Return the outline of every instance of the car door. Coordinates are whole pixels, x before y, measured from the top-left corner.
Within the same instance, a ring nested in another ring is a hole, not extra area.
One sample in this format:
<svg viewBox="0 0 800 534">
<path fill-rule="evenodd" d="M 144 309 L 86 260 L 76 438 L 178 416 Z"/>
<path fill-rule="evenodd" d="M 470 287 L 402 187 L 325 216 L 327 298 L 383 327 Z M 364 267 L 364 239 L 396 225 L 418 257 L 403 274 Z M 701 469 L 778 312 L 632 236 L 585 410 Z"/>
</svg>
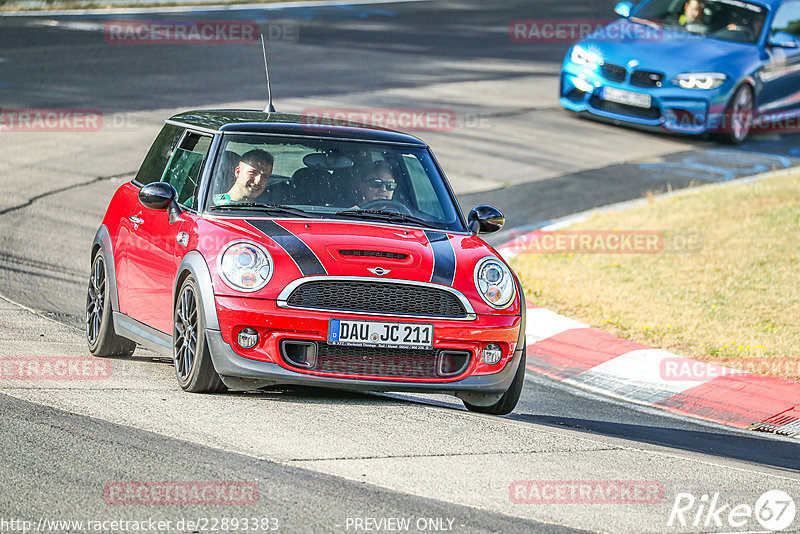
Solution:
<svg viewBox="0 0 800 534">
<path fill-rule="evenodd" d="M 167 211 L 151 210 L 140 204 L 131 218 L 132 228 L 127 266 L 127 289 L 130 295 L 126 313 L 134 319 L 167 334 L 172 334 L 172 310 L 173 288 L 177 269 L 185 251 L 178 241 L 180 232 L 193 223 L 193 218 L 197 216 L 197 197 L 199 180 L 208 155 L 213 136 L 187 130 L 183 135 L 179 144 L 172 154 L 161 181 L 170 183 L 176 190 L 178 202 L 184 211 L 177 221 L 170 223 Z"/>
<path fill-rule="evenodd" d="M 129 276 L 130 250 L 136 240 L 143 207 L 137 197 L 142 186 L 161 180 L 176 148 L 184 134 L 184 128 L 173 124 L 166 124 L 154 141 L 133 181 L 121 188 L 117 194 L 119 209 L 113 225 L 109 227 L 113 238 L 116 273 L 120 312 L 126 315 L 131 315 L 131 308 L 136 305 L 136 294 L 132 292 L 128 280 Z"/>
<path fill-rule="evenodd" d="M 768 63 L 763 67 L 760 75 L 763 85 L 759 101 L 759 113 L 774 113 L 800 107 L 800 47 L 792 48 L 771 46 L 767 44 Z M 800 42 L 800 0 L 790 0 L 779 7 L 773 20 L 769 31 L 768 38 L 779 32 L 791 34 Z"/>
</svg>

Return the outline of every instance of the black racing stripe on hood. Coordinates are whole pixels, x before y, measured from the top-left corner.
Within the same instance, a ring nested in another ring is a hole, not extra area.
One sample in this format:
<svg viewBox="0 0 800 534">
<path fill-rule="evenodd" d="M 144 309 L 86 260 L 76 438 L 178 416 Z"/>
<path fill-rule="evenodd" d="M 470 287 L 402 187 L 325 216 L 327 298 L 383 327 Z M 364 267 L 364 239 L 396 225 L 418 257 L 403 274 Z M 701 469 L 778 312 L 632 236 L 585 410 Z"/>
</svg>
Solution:
<svg viewBox="0 0 800 534">
<path fill-rule="evenodd" d="M 266 220 L 248 220 L 247 222 L 276 242 L 280 247 L 284 249 L 295 262 L 304 276 L 324 275 L 328 274 L 319 259 L 309 247 L 299 238 L 274 221 Z"/>
<path fill-rule="evenodd" d="M 452 286 L 455 277 L 456 261 L 455 253 L 447 234 L 442 232 L 428 231 L 426 229 L 425 233 L 428 239 L 431 244 L 434 257 L 434 265 L 431 282 L 445 285 Z"/>
</svg>

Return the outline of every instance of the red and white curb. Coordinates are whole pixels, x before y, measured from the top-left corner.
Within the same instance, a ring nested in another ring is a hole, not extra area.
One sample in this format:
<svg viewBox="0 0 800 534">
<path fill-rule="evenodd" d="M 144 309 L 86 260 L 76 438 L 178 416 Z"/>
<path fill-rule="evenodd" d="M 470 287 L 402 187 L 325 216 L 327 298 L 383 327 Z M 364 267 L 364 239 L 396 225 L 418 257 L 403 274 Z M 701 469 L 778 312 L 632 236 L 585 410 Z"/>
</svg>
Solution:
<svg viewBox="0 0 800 534">
<path fill-rule="evenodd" d="M 747 373 L 717 365 L 699 362 L 615 336 L 560 315 L 544 308 L 528 305 L 526 327 L 528 370 L 565 383 L 627 401 L 716 422 L 735 427 L 766 431 L 791 436 L 800 436 L 800 383 Z"/>
<path fill-rule="evenodd" d="M 568 384 L 629 402 L 661 409 L 735 427 L 800 437 L 800 382 L 748 373 L 722 366 L 700 362 L 621 338 L 545 309 L 528 304 L 526 327 L 528 370 Z M 644 201 L 631 201 L 574 215 L 532 232 L 512 233 L 513 239 L 497 249 L 508 260 L 517 255 L 520 246 L 542 232 L 558 230 L 586 218 L 593 213 L 622 210 Z M 778 173 L 770 172 L 741 181 L 756 181 Z"/>
</svg>

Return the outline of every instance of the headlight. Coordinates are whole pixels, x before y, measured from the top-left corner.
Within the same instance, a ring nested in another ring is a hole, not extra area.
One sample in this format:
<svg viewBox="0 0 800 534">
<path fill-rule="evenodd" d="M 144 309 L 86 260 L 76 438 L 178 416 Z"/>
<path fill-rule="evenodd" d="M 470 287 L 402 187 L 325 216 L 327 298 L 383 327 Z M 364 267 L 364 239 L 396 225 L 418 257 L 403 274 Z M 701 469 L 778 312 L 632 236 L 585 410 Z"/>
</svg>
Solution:
<svg viewBox="0 0 800 534">
<path fill-rule="evenodd" d="M 477 290 L 485 302 L 491 306 L 498 309 L 506 308 L 512 301 L 515 295 L 516 289 L 516 284 L 513 275 L 507 266 L 495 258 L 491 257 L 486 257 L 479 261 L 475 268 L 474 275 L 474 279 Z"/>
<path fill-rule="evenodd" d="M 584 49 L 578 45 L 574 45 L 572 49 L 570 59 L 574 64 L 585 67 L 592 67 L 604 63 L 598 54 Z"/>
<path fill-rule="evenodd" d="M 724 73 L 684 73 L 679 75 L 673 80 L 673 84 L 677 85 L 685 89 L 696 89 L 705 90 L 717 88 L 728 78 Z"/>
<path fill-rule="evenodd" d="M 218 258 L 217 267 L 222 280 L 232 289 L 243 292 L 254 292 L 264 287 L 271 278 L 273 271 L 273 263 L 270 254 L 261 246 L 249 241 L 239 240 L 227 244 Z"/>
</svg>

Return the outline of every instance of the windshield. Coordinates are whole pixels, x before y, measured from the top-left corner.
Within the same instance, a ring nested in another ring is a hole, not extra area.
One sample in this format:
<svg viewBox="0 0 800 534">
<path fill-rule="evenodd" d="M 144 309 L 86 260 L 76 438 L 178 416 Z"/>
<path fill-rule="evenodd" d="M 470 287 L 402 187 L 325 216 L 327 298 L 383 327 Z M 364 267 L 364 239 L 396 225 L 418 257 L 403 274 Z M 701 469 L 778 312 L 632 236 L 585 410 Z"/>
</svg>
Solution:
<svg viewBox="0 0 800 534">
<path fill-rule="evenodd" d="M 752 44 L 757 42 L 763 26 L 766 13 L 766 7 L 738 0 L 651 0 L 634 13 L 633 20 L 640 19 L 658 23 L 666 28 L 725 40 Z"/>
<path fill-rule="evenodd" d="M 441 175 L 427 149 L 353 141 L 285 137 L 251 134 L 225 134 L 214 167 L 206 209 L 218 214 L 230 213 L 251 216 L 255 213 L 276 217 L 300 217 L 394 222 L 457 231 L 465 230 L 455 205 Z"/>
</svg>

